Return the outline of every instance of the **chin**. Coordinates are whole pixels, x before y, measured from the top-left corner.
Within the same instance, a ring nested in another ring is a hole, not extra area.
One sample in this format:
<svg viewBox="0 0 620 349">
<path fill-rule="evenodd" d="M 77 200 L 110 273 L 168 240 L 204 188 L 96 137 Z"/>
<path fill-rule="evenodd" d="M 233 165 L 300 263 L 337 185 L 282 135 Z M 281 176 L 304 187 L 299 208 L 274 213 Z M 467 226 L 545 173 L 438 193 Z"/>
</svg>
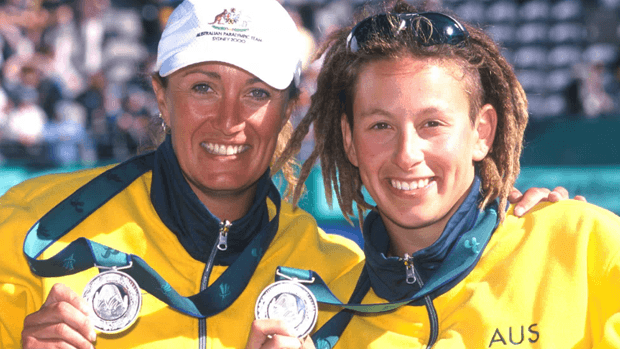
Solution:
<svg viewBox="0 0 620 349">
<path fill-rule="evenodd" d="M 206 189 L 210 191 L 226 193 L 240 192 L 249 187 L 249 185 L 245 185 L 233 182 L 215 182 L 213 183 L 208 183 L 205 186 Z"/>
<path fill-rule="evenodd" d="M 245 180 L 239 180 L 239 178 L 231 178 L 231 176 L 211 175 L 207 177 L 205 176 L 195 178 L 194 184 L 199 188 L 199 190 L 205 193 L 218 194 L 218 193 L 225 194 L 231 194 L 236 192 L 240 192 L 252 185 L 247 183 L 249 183 L 249 179 Z"/>
<path fill-rule="evenodd" d="M 397 216 L 393 215 L 389 215 L 381 214 L 400 227 L 406 229 L 417 229 L 427 227 L 432 225 L 436 223 L 441 220 L 443 216 L 435 214 L 430 214 L 421 207 L 418 211 L 425 212 L 421 214 L 414 213 L 410 211 L 408 212 L 399 212 Z"/>
</svg>

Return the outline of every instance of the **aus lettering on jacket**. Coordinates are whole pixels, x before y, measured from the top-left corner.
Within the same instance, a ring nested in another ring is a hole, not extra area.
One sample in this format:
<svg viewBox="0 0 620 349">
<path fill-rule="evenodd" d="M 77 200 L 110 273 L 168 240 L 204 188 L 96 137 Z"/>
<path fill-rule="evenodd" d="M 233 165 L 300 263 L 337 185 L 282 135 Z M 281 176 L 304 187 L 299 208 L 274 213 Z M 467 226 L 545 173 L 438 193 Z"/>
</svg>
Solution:
<svg viewBox="0 0 620 349">
<path fill-rule="evenodd" d="M 504 328 L 496 328 L 488 348 L 503 346 L 510 344 L 517 345 L 524 343 L 526 340 L 530 343 L 534 343 L 538 341 L 540 336 L 538 328 L 537 329 L 538 324 L 532 324 L 527 327 L 523 325 L 519 326 Z"/>
</svg>

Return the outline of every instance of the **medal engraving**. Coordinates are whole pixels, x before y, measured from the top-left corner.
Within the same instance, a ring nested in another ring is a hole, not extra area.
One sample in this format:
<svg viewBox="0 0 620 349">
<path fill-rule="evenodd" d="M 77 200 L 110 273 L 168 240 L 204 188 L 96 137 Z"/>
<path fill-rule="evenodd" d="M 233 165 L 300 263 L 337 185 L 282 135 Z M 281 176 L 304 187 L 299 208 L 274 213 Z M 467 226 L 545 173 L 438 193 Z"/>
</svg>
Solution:
<svg viewBox="0 0 620 349">
<path fill-rule="evenodd" d="M 87 302 L 92 311 L 91 319 L 95 328 L 104 333 L 115 333 L 120 332 L 131 326 L 136 320 L 141 307 L 142 296 L 140 288 L 136 281 L 127 274 L 114 270 L 101 273 L 88 282 L 83 292 L 83 297 Z"/>
<path fill-rule="evenodd" d="M 298 337 L 302 338 L 308 335 L 312 330 L 316 324 L 318 312 L 318 305 L 315 297 L 309 289 L 300 283 L 288 280 L 282 280 L 274 283 L 266 287 L 258 297 L 255 309 L 255 315 L 256 319 L 280 319 L 290 324 Z"/>
</svg>

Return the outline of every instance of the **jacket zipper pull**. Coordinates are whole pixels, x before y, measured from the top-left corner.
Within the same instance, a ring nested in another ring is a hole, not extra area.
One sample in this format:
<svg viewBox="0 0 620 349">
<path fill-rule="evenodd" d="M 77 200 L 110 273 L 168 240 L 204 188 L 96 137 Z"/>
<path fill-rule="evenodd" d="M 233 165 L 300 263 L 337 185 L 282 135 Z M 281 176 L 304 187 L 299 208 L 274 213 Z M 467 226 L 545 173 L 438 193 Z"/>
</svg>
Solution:
<svg viewBox="0 0 620 349">
<path fill-rule="evenodd" d="M 416 278 L 415 274 L 414 269 L 413 257 L 409 256 L 406 252 L 403 259 L 406 269 L 406 282 L 409 284 L 413 284 L 415 283 L 417 278 Z"/>
<path fill-rule="evenodd" d="M 227 248 L 227 235 L 232 224 L 227 220 L 220 222 L 219 235 L 217 247 L 219 251 L 225 251 Z"/>
</svg>

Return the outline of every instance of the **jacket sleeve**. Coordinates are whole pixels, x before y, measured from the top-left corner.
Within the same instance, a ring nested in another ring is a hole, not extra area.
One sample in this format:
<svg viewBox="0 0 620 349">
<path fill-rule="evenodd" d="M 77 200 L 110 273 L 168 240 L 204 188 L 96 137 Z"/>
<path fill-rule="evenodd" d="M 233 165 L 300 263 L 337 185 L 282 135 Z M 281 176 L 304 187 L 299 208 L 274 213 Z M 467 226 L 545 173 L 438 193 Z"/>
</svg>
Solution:
<svg viewBox="0 0 620 349">
<path fill-rule="evenodd" d="M 597 292 L 600 296 L 600 310 L 601 314 L 596 314 L 592 315 L 600 318 L 600 323 L 597 319 L 593 319 L 593 323 L 598 327 L 597 332 L 601 333 L 600 338 L 593 347 L 597 349 L 620 348 L 620 267 L 617 262 L 610 274 L 609 284 L 613 284 L 606 290 L 602 290 Z"/>
<path fill-rule="evenodd" d="M 41 308 L 43 295 L 41 278 L 31 273 L 23 252 L 23 242 L 27 231 L 36 221 L 36 216 L 23 198 L 23 193 L 19 187 L 12 189 L 0 198 L 0 344 L 0 348 L 21 348 L 21 335 L 25 316 Z"/>
<path fill-rule="evenodd" d="M 594 349 L 620 348 L 620 218 L 611 213 L 604 215 L 604 219 L 596 221 L 591 228 L 593 232 L 590 239 L 589 248 L 588 272 L 589 276 L 589 292 L 590 322 L 593 338 Z"/>
</svg>

